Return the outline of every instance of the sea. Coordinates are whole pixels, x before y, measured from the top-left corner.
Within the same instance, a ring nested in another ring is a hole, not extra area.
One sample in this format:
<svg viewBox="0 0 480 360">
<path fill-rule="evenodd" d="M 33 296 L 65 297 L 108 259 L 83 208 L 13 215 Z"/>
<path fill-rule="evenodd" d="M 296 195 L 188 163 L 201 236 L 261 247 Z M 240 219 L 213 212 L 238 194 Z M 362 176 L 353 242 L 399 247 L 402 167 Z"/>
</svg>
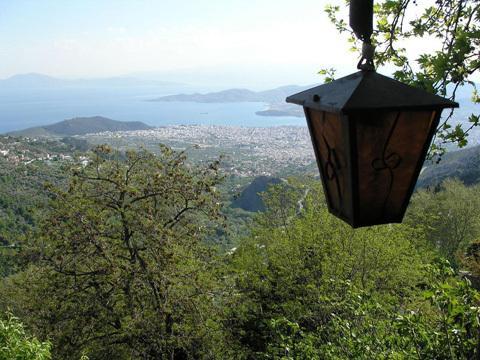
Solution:
<svg viewBox="0 0 480 360">
<path fill-rule="evenodd" d="M 149 100 L 162 96 L 181 93 L 203 93 L 220 89 L 212 89 L 192 86 L 175 85 L 171 86 L 143 86 L 100 88 L 87 88 L 75 87 L 32 89 L 18 88 L 0 89 L 0 133 L 51 124 L 67 119 L 78 117 L 101 116 L 121 121 L 141 121 L 154 127 L 173 125 L 223 125 L 253 127 L 265 127 L 285 125 L 305 126 L 305 119 L 295 117 L 272 117 L 258 116 L 254 112 L 266 109 L 267 104 L 261 103 L 206 103 L 184 102 L 153 102 Z"/>
</svg>

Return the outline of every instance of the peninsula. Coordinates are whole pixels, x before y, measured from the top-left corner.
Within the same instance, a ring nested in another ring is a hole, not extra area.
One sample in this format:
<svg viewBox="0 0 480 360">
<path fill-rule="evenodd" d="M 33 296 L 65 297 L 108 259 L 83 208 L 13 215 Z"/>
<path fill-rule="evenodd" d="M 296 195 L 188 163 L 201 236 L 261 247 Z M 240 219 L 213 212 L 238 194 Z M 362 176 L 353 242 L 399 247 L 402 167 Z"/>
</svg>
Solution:
<svg viewBox="0 0 480 360">
<path fill-rule="evenodd" d="M 285 103 L 285 98 L 293 93 L 299 92 L 309 88 L 302 86 L 290 85 L 269 90 L 256 92 L 248 89 L 230 89 L 217 92 L 185 94 L 180 94 L 164 96 L 147 100 L 153 102 L 185 102 L 208 103 L 230 103 L 257 102 L 267 104 L 267 109 L 261 111 L 257 111 L 256 114 L 262 116 L 286 116 L 303 117 L 303 111 L 297 106 Z"/>
</svg>

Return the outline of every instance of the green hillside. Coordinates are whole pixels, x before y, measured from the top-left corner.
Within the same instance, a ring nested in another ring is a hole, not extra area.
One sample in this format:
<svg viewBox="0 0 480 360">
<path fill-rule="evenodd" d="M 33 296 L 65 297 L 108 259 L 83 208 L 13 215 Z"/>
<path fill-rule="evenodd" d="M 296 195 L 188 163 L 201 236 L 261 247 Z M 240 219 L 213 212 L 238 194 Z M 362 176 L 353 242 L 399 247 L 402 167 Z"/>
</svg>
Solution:
<svg viewBox="0 0 480 360">
<path fill-rule="evenodd" d="M 151 127 L 141 122 L 122 122 L 99 116 L 93 117 L 80 117 L 66 120 L 50 125 L 30 128 L 10 133 L 10 135 L 16 136 L 33 137 L 60 137 L 80 135 L 84 135 L 90 133 L 96 133 L 108 131 L 121 131 L 144 130 L 150 129 Z"/>
<path fill-rule="evenodd" d="M 438 164 L 433 162 L 429 163 L 422 172 L 417 185 L 419 187 L 428 187 L 437 185 L 449 178 L 457 178 L 467 185 L 472 185 L 480 182 L 480 146 L 477 146 L 457 151 L 447 153 Z"/>
<path fill-rule="evenodd" d="M 29 140 L 16 138 L 8 136 L 0 136 L 0 237 L 4 243 L 11 244 L 16 242 L 18 236 L 23 234 L 34 225 L 35 211 L 43 205 L 46 199 L 46 193 L 44 189 L 45 182 L 56 183 L 62 176 L 62 166 L 68 159 L 72 159 L 75 150 L 75 146 L 52 140 Z"/>
<path fill-rule="evenodd" d="M 185 154 L 163 146 L 156 155 L 144 150 L 119 153 L 103 145 L 88 154 L 74 154 L 74 146 L 50 139 L 38 140 L 0 136 L 0 314 L 14 312 L 40 341 L 50 340 L 55 358 L 126 359 L 161 359 L 166 351 L 175 359 L 280 359 L 285 347 L 295 350 L 290 359 L 382 359 L 393 353 L 398 359 L 421 358 L 439 359 L 449 346 L 449 335 L 458 333 L 456 347 L 451 349 L 457 359 L 472 358 L 478 333 L 477 292 L 459 278 L 450 265 L 478 274 L 475 245 L 480 233 L 478 186 L 468 187 L 453 181 L 445 182 L 438 191 L 422 190 L 414 195 L 404 223 L 354 230 L 328 213 L 320 181 L 300 176 L 285 183 L 274 177 L 258 177 L 245 187 L 236 203 L 251 211 L 229 207 L 232 188 L 241 189 L 249 179 L 224 178 L 219 163 L 189 162 Z M 433 346 L 417 349 L 418 332 Z M 279 184 L 263 194 L 265 202 L 257 195 L 273 183 Z M 439 256 L 448 259 L 450 263 L 435 260 Z M 368 348 L 365 357 L 356 356 Z M 333 356 L 323 357 L 329 350 Z"/>
<path fill-rule="evenodd" d="M 273 177 L 260 176 L 256 178 L 247 186 L 244 189 L 232 202 L 232 207 L 236 208 L 240 208 L 244 210 L 252 212 L 263 211 L 265 210 L 265 206 L 261 197 L 261 193 L 265 192 L 269 186 L 281 183 L 281 179 Z"/>
</svg>

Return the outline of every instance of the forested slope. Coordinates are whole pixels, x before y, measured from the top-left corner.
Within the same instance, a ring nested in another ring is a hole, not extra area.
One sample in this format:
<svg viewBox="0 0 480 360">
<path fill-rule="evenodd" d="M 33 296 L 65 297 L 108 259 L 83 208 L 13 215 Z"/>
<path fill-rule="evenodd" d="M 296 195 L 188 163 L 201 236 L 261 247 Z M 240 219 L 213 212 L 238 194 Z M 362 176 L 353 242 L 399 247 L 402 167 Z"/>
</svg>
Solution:
<svg viewBox="0 0 480 360">
<path fill-rule="evenodd" d="M 457 178 L 467 185 L 472 185 L 480 182 L 480 146 L 475 146 L 470 148 L 449 152 L 443 156 L 439 163 L 432 162 L 428 163 L 426 167 L 422 172 L 418 183 L 418 187 L 422 187 L 435 186 L 439 184 L 443 181 L 449 178 Z"/>
</svg>

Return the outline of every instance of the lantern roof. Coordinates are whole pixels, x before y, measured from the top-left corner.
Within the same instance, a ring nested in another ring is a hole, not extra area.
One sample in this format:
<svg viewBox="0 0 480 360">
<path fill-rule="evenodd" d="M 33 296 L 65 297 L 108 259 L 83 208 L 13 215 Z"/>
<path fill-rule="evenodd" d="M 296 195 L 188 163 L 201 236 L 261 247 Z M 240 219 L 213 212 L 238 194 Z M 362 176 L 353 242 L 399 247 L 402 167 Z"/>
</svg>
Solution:
<svg viewBox="0 0 480 360">
<path fill-rule="evenodd" d="M 360 71 L 350 75 L 287 97 L 287 102 L 322 111 L 347 113 L 352 110 L 397 109 L 418 109 L 438 109 L 458 107 L 458 103 L 405 84 L 372 71 Z"/>
</svg>

